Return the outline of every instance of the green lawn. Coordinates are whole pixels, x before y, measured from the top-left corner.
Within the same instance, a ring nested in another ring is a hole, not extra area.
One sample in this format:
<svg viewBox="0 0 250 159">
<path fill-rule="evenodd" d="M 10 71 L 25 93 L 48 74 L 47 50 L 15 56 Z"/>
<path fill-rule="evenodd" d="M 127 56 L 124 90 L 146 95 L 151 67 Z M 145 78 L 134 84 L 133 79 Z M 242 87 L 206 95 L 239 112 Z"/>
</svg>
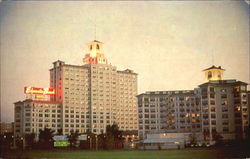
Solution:
<svg viewBox="0 0 250 159">
<path fill-rule="evenodd" d="M 7 156 L 6 157 L 10 159 L 167 159 L 165 158 L 174 159 L 209 159 L 218 158 L 216 150 L 206 149 L 184 149 L 182 150 L 174 150 L 148 151 L 150 150 L 144 151 L 130 151 L 126 150 L 120 151 L 96 151 L 74 150 L 50 150 L 52 151 L 44 150 L 34 150 L 27 152 L 15 152 L 11 153 Z"/>
</svg>

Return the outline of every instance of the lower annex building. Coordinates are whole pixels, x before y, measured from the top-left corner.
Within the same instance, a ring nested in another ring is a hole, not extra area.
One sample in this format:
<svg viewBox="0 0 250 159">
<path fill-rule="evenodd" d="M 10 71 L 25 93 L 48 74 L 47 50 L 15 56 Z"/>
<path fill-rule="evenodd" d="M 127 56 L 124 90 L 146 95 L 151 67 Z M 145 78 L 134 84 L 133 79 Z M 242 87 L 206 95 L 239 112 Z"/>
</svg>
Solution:
<svg viewBox="0 0 250 159">
<path fill-rule="evenodd" d="M 96 134 L 99 134 L 106 131 L 106 126 L 114 123 L 118 124 L 120 130 L 131 132 L 137 135 L 138 125 L 138 118 L 137 101 L 136 97 L 137 93 L 137 74 L 131 70 L 127 69 L 123 71 L 119 71 L 116 67 L 109 64 L 103 53 L 103 43 L 95 40 L 88 44 L 88 51 L 83 60 L 83 65 L 70 65 L 58 60 L 53 63 L 53 68 L 50 69 L 50 88 L 48 89 L 29 87 L 25 87 L 25 94 L 27 94 L 27 100 L 15 102 L 15 122 L 14 131 L 16 136 L 22 136 L 27 133 L 34 133 L 38 134 L 40 129 L 44 129 L 46 127 L 51 128 L 56 133 L 60 130 L 62 130 L 63 134 L 68 134 L 72 131 L 77 131 L 82 134 L 88 130 Z"/>
<path fill-rule="evenodd" d="M 156 91 L 148 92 L 138 95 L 139 129 L 139 139 L 147 139 L 147 134 L 168 133 L 202 133 L 205 141 L 210 142 L 214 141 L 217 134 L 221 135 L 223 140 L 231 140 L 241 138 L 245 138 L 245 131 L 249 125 L 249 106 L 247 94 L 247 83 L 235 80 L 224 80 L 223 77 L 224 68 L 212 66 L 204 71 L 206 83 L 203 83 L 193 90 L 171 91 Z"/>
</svg>

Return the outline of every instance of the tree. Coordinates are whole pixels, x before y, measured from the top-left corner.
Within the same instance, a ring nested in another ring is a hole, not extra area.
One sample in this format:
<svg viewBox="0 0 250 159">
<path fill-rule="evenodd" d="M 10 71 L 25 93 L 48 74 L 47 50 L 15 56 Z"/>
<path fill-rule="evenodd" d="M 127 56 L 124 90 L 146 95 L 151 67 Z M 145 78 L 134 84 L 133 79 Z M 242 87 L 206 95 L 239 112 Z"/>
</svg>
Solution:
<svg viewBox="0 0 250 159">
<path fill-rule="evenodd" d="M 114 125 L 107 125 L 106 130 L 105 146 L 106 149 L 111 149 L 115 148 L 115 144 L 116 144 L 122 141 L 122 131 L 120 131 L 118 125 L 115 123 L 112 124 Z"/>
<path fill-rule="evenodd" d="M 102 131 L 101 134 L 98 135 L 98 148 L 105 149 L 106 137 L 106 133 L 105 135 Z"/>
<path fill-rule="evenodd" d="M 0 134 L 0 158 L 2 157 L 5 158 L 4 156 L 7 155 L 6 158 L 10 152 L 11 153 L 11 151 L 10 151 L 12 146 L 13 146 L 14 142 L 14 134 L 10 132 L 2 134 Z"/>
<path fill-rule="evenodd" d="M 210 136 L 210 134 L 209 130 L 206 130 L 206 128 L 203 132 L 204 139 L 205 141 L 209 140 Z"/>
<path fill-rule="evenodd" d="M 35 133 L 30 133 L 32 134 L 25 134 L 25 141 L 28 148 L 32 148 L 34 146 L 35 140 Z"/>
<path fill-rule="evenodd" d="M 245 128 L 245 135 L 248 140 L 250 140 L 250 123 L 249 126 Z"/>
<path fill-rule="evenodd" d="M 52 148 L 53 142 L 53 135 L 54 131 L 49 128 L 46 128 L 45 126 L 44 130 L 39 130 L 39 143 L 42 148 Z"/>
<path fill-rule="evenodd" d="M 23 149 L 23 138 L 19 136 L 16 136 L 15 139 L 15 143 L 17 148 L 19 149 Z"/>
<path fill-rule="evenodd" d="M 114 123 L 110 126 L 109 124 L 106 128 L 106 134 L 108 135 L 112 135 L 113 136 L 115 140 L 119 140 L 122 139 L 122 131 L 120 131 L 118 125 L 115 123 Z"/>
<path fill-rule="evenodd" d="M 189 135 L 189 140 L 191 145 L 196 145 L 197 143 L 197 138 L 195 133 L 193 133 Z"/>
<path fill-rule="evenodd" d="M 61 128 L 57 130 L 57 135 L 63 135 L 63 129 Z"/>
<path fill-rule="evenodd" d="M 93 141 L 95 138 L 95 134 L 91 132 L 90 128 L 89 130 L 88 128 L 84 134 L 88 135 L 87 136 L 87 141 L 80 141 L 80 147 L 83 149 L 92 149 L 93 147 L 93 143 L 96 143 Z"/>
<path fill-rule="evenodd" d="M 221 136 L 217 131 L 213 131 L 215 132 L 212 132 L 212 136 L 214 141 L 215 141 L 217 145 L 221 144 L 223 137 L 224 136 Z"/>
<path fill-rule="evenodd" d="M 71 148 L 76 147 L 76 143 L 78 138 L 80 134 L 79 135 L 78 131 L 75 131 L 75 133 L 72 129 L 70 132 L 70 135 L 68 135 L 68 139 L 70 143 L 70 146 Z"/>
</svg>

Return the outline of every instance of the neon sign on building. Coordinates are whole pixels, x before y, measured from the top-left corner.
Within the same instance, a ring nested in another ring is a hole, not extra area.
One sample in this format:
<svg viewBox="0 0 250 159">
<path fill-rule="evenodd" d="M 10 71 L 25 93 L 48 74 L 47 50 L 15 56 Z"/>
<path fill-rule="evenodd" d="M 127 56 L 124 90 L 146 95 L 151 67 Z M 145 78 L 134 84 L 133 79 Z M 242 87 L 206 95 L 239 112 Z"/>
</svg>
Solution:
<svg viewBox="0 0 250 159">
<path fill-rule="evenodd" d="M 25 94 L 29 94 L 44 95 L 54 95 L 55 94 L 55 90 L 51 88 L 43 88 L 29 87 L 24 87 L 24 92 Z"/>
</svg>

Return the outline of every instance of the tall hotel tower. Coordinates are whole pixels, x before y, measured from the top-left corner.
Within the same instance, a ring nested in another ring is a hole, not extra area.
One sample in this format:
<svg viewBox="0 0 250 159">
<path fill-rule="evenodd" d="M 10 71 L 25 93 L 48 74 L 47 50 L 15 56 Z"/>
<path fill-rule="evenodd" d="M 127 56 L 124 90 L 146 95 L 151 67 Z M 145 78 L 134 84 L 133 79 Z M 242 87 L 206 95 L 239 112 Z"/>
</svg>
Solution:
<svg viewBox="0 0 250 159">
<path fill-rule="evenodd" d="M 137 98 L 136 100 L 137 90 L 137 74 L 131 70 L 127 69 L 123 71 L 118 71 L 116 67 L 109 64 L 107 59 L 104 55 L 103 48 L 103 43 L 95 40 L 88 44 L 88 52 L 83 59 L 83 66 L 65 64 L 63 61 L 55 61 L 53 64 L 53 68 L 50 69 L 50 88 L 55 90 L 55 94 L 51 95 L 48 101 L 39 102 L 39 107 L 41 107 L 40 113 L 37 117 L 41 116 L 40 122 L 49 121 L 46 126 L 55 130 L 62 129 L 64 134 L 69 134 L 71 130 L 79 131 L 79 133 L 83 133 L 89 130 L 96 134 L 105 133 L 106 127 L 108 125 L 112 125 L 113 123 L 117 123 L 120 129 L 124 131 L 137 131 L 138 127 Z M 29 132 L 25 132 L 26 128 L 21 128 L 21 133 L 32 133 L 30 132 L 38 133 L 39 129 L 43 129 L 45 125 L 39 125 L 31 122 L 37 120 L 30 119 L 28 126 L 30 125 Z M 56 104 L 58 110 L 56 115 L 57 119 L 53 120 L 51 117 L 54 114 L 49 114 L 48 112 L 53 112 L 49 108 L 51 104 Z M 31 100 L 24 100 L 26 101 L 14 103 L 17 106 L 25 108 L 22 103 L 35 102 Z M 42 105 L 46 105 L 48 107 L 47 113 L 42 109 Z M 24 127 L 26 123 L 18 124 Z M 26 120 L 20 120 L 24 122 Z M 50 123 L 54 121 L 53 124 Z M 58 127 L 53 127 L 54 125 Z"/>
<path fill-rule="evenodd" d="M 120 130 L 137 130 L 138 125 L 137 120 L 137 104 L 136 100 L 137 90 L 137 74 L 131 70 L 117 71 L 116 67 L 109 64 L 107 59 L 104 55 L 103 48 L 103 43 L 96 40 L 88 44 L 88 52 L 83 59 L 84 66 L 68 65 L 61 61 L 54 62 L 54 67 L 50 71 L 50 87 L 56 89 L 56 94 L 52 97 L 51 101 L 58 101 L 62 103 L 62 128 L 64 134 L 68 134 L 71 130 L 79 130 L 79 132 L 85 132 L 88 128 L 93 132 L 98 134 L 102 132 L 105 132 L 106 126 L 114 123 L 118 123 Z"/>
</svg>

